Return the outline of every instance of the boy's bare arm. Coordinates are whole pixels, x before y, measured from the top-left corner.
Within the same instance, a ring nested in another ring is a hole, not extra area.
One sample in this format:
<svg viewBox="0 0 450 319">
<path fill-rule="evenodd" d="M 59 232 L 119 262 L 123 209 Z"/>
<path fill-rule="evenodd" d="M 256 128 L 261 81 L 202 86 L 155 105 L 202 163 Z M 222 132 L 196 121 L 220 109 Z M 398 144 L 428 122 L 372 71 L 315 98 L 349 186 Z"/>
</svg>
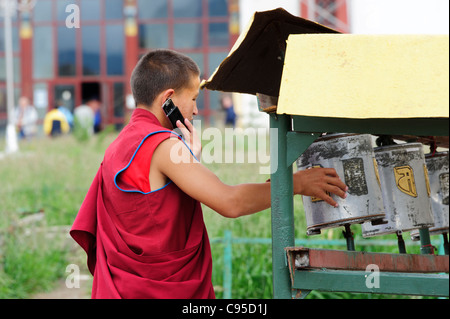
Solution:
<svg viewBox="0 0 450 319">
<path fill-rule="evenodd" d="M 223 183 L 218 177 L 202 164 L 195 160 L 189 152 L 179 152 L 187 147 L 178 139 L 168 139 L 160 144 L 154 152 L 151 169 L 157 170 L 171 180 L 188 195 L 206 205 L 223 216 L 233 218 L 254 213 L 269 208 L 271 204 L 270 183 L 241 184 L 233 186 Z M 333 206 L 338 205 L 326 192 L 345 198 L 346 185 L 339 179 L 334 169 L 317 169 L 295 172 L 294 177 L 294 194 L 300 194 L 319 197 Z"/>
</svg>

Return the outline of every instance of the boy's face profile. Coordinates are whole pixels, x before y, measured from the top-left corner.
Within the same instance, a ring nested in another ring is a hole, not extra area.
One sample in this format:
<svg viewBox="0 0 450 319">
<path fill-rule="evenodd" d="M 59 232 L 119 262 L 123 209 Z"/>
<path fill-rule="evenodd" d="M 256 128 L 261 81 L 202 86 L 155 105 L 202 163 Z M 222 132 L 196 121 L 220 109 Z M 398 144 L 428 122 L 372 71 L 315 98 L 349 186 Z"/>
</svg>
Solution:
<svg viewBox="0 0 450 319">
<path fill-rule="evenodd" d="M 187 118 L 191 123 L 193 120 L 193 116 L 198 114 L 198 108 L 197 110 L 196 100 L 199 94 L 200 80 L 199 76 L 192 76 L 190 82 L 189 86 L 180 90 L 174 92 L 172 99 L 175 105 L 178 107 L 184 118 Z"/>
</svg>

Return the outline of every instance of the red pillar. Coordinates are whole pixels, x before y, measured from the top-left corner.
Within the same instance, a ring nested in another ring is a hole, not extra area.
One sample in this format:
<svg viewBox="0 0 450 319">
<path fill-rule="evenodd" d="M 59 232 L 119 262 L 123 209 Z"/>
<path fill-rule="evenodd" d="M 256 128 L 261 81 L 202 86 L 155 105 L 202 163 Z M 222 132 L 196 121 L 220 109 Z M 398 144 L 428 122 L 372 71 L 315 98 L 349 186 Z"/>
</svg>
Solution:
<svg viewBox="0 0 450 319">
<path fill-rule="evenodd" d="M 139 59 L 139 50 L 138 31 L 137 18 L 136 20 L 137 11 L 137 7 L 136 0 L 127 0 L 125 3 L 125 54 L 125 72 L 127 81 L 126 86 L 126 90 L 125 92 L 126 96 L 132 94 L 131 89 L 129 82 L 132 72 L 137 63 Z"/>
<path fill-rule="evenodd" d="M 230 40 L 229 44 L 230 48 L 234 45 L 238 38 L 240 34 L 239 15 L 239 1 L 237 0 L 230 0 L 229 3 L 229 18 L 230 16 L 229 28 Z"/>
<path fill-rule="evenodd" d="M 306 1 L 300 0 L 300 17 L 307 19 L 311 18 L 308 14 L 308 3 Z"/>
<path fill-rule="evenodd" d="M 343 32 L 344 33 L 349 33 L 350 31 L 350 25 L 348 19 L 348 13 L 347 0 L 337 0 L 339 1 L 338 6 L 336 12 L 336 18 L 342 22 L 343 22 L 343 25 L 345 25 L 345 30 L 344 27 L 341 27 L 339 31 Z"/>
<path fill-rule="evenodd" d="M 21 95 L 28 97 L 32 102 L 33 96 L 33 60 L 32 51 L 33 53 L 32 41 L 33 31 L 30 22 L 30 14 L 27 10 L 22 13 L 22 20 L 20 26 L 20 31 L 21 59 Z"/>
</svg>

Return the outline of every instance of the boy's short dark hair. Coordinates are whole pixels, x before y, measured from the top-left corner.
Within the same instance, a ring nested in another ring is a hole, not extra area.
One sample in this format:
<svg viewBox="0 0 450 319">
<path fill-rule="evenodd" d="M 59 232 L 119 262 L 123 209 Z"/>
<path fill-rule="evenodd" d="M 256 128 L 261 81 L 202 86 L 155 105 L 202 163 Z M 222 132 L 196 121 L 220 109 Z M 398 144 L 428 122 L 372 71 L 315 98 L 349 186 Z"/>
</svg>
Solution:
<svg viewBox="0 0 450 319">
<path fill-rule="evenodd" d="M 193 76 L 200 76 L 200 70 L 196 63 L 189 57 L 176 51 L 159 49 L 149 52 L 140 59 L 132 73 L 130 81 L 132 91 L 136 105 L 141 104 L 147 106 L 151 106 L 157 95 L 166 90 L 171 88 L 175 90 L 184 88 L 188 86 Z"/>
</svg>

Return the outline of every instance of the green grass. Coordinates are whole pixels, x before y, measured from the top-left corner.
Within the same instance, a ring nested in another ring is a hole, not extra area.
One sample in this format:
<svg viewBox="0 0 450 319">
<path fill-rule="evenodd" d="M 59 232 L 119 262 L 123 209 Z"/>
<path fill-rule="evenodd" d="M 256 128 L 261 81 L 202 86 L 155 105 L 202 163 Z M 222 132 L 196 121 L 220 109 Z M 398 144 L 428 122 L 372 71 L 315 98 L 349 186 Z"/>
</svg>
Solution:
<svg viewBox="0 0 450 319">
<path fill-rule="evenodd" d="M 5 256 L 3 263 L 3 274 L 0 274 L 0 298 L 26 298 L 32 293 L 42 291 L 47 291 L 53 288 L 53 283 L 61 277 L 67 264 L 66 259 L 67 251 L 63 250 L 57 243 L 50 241 L 36 240 L 36 236 L 32 239 L 27 238 L 25 239 L 18 234 L 9 234 L 4 252 Z"/>
<path fill-rule="evenodd" d="M 26 298 L 34 293 L 51 289 L 56 280 L 65 276 L 65 269 L 68 263 L 69 250 L 61 243 L 62 239 L 48 239 L 41 233 L 33 233 L 33 236 L 25 236 L 21 229 L 12 227 L 22 216 L 42 210 L 45 215 L 45 222 L 46 226 L 71 225 L 97 169 L 102 159 L 104 150 L 114 136 L 102 135 L 83 143 L 79 142 L 71 136 L 66 136 L 55 139 L 44 138 L 20 143 L 20 152 L 6 157 L 0 160 L 0 178 L 2 182 L 0 188 L 0 234 L 3 238 L 4 244 L 0 251 L 0 298 Z M 0 149 L 4 149 L 4 141 L 0 141 Z"/>
<path fill-rule="evenodd" d="M 0 255 L 0 298 L 26 298 L 34 293 L 51 289 L 54 281 L 66 276 L 65 270 L 71 251 L 57 241 L 37 236 L 26 236 L 10 227 L 24 214 L 43 210 L 45 214 L 45 221 L 48 226 L 59 225 L 70 225 L 73 221 L 103 157 L 103 153 L 111 141 L 116 137 L 117 133 L 105 133 L 87 140 L 68 136 L 55 139 L 42 138 L 20 144 L 20 153 L 0 159 L 0 230 L 5 244 Z M 232 298 L 272 298 L 272 272 L 271 245 L 259 244 L 233 244 L 232 267 L 233 273 Z M 204 206 L 204 217 L 210 239 L 223 237 L 225 230 L 230 230 L 234 237 L 257 238 L 271 238 L 271 221 L 270 210 L 237 219 L 226 219 Z M 259 165 L 250 163 L 228 164 L 204 164 L 218 175 L 221 180 L 231 185 L 248 182 L 264 182 L 268 177 L 259 173 Z M 213 281 L 217 298 L 223 298 L 223 259 L 224 243 L 211 244 L 213 260 Z M 296 238 L 305 238 L 306 224 L 300 197 L 295 197 L 295 220 Z M 309 298 L 368 298 L 368 295 L 354 295 L 350 294 L 313 292 Z M 313 239 L 342 239 L 341 229 L 330 229 Z M 397 247 L 371 247 L 363 249 L 374 251 L 397 252 Z M 356 246 L 359 251 L 358 240 L 362 240 L 359 228 L 354 226 Z M 419 252 L 417 244 L 408 245 L 408 252 Z M 238 151 L 245 152 L 249 146 L 245 142 Z M 0 143 L 0 150 L 4 149 L 3 139 Z M 333 247 L 339 249 L 346 249 L 343 247 Z"/>
</svg>

